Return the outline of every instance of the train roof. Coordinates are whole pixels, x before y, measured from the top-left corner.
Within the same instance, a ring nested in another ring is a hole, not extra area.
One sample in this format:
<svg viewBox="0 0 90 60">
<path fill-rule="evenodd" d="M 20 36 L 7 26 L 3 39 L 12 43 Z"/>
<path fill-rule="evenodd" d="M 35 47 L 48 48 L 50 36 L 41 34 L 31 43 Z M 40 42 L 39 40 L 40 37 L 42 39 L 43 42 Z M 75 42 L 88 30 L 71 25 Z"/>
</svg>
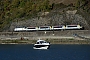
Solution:
<svg viewBox="0 0 90 60">
<path fill-rule="evenodd" d="M 66 25 L 69 26 L 78 26 L 76 25 Z"/>
<path fill-rule="evenodd" d="M 29 28 L 36 28 L 34 27 L 26 27 Z"/>
</svg>

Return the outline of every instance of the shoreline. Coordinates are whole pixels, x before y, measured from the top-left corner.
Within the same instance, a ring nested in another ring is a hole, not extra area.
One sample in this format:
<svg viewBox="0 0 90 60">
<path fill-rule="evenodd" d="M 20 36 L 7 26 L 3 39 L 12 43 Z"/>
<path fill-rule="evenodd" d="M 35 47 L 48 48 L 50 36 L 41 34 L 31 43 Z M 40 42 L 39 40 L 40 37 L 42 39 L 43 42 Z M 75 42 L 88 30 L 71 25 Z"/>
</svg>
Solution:
<svg viewBox="0 0 90 60">
<path fill-rule="evenodd" d="M 51 43 L 52 44 L 90 44 L 90 30 L 66 30 L 62 31 L 46 31 L 46 34 L 45 31 L 41 31 L 31 32 L 0 32 L 0 44 L 33 44 L 37 41 L 35 40 L 41 39 L 45 40 Z"/>
<path fill-rule="evenodd" d="M 59 39 L 43 39 L 46 40 L 48 42 L 50 42 L 50 44 L 90 44 L 90 40 L 82 39 L 84 40 L 80 40 L 76 39 L 78 40 L 75 39 L 63 38 Z M 38 40 L 0 40 L 0 44 L 36 44 L 34 43 Z"/>
</svg>

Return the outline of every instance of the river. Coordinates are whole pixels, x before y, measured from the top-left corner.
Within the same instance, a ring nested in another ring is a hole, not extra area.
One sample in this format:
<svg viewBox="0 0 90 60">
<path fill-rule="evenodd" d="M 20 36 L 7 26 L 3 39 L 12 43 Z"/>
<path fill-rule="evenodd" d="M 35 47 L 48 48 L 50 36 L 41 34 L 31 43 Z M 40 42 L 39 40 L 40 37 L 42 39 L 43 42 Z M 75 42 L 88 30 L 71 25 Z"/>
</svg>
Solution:
<svg viewBox="0 0 90 60">
<path fill-rule="evenodd" d="M 4 44 L 6 45 L 2 44 L 0 46 L 0 60 L 90 60 L 90 45 L 77 45 L 79 44 L 75 45 L 71 45 L 67 44 L 66 45 L 62 44 L 52 44 L 50 48 L 51 49 L 45 50 L 35 50 L 33 49 L 33 45 L 31 44 Z"/>
</svg>

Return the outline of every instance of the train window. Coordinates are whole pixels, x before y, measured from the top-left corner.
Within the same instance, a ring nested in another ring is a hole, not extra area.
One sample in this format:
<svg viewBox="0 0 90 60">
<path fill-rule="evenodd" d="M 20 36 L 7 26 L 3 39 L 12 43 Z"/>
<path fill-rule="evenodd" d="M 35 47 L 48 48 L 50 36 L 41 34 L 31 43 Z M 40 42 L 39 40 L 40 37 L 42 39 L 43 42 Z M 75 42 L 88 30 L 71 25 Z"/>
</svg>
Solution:
<svg viewBox="0 0 90 60">
<path fill-rule="evenodd" d="M 40 27 L 41 29 L 48 28 L 50 27 Z"/>
<path fill-rule="evenodd" d="M 76 26 L 66 26 L 69 27 L 78 27 Z"/>
<path fill-rule="evenodd" d="M 32 27 L 28 27 L 27 29 L 36 29 L 34 27 L 30 28 Z"/>
<path fill-rule="evenodd" d="M 55 26 L 52 28 L 62 28 L 62 26 Z"/>
</svg>

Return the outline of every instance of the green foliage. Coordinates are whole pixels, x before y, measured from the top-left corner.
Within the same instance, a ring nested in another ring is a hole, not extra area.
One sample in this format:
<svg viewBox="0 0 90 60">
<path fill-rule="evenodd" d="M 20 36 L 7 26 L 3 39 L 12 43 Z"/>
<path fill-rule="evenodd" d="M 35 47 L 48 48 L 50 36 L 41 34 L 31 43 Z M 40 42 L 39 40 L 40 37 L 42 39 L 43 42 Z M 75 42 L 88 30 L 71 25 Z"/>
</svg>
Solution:
<svg viewBox="0 0 90 60">
<path fill-rule="evenodd" d="M 0 0 L 0 28 L 2 28 L 9 24 L 9 22 L 15 20 L 13 19 L 21 18 L 25 17 L 24 18 L 30 17 L 28 18 L 33 17 L 36 15 L 37 15 L 38 12 L 43 11 L 50 11 L 51 9 L 51 5 L 49 5 L 49 0 Z"/>
</svg>

